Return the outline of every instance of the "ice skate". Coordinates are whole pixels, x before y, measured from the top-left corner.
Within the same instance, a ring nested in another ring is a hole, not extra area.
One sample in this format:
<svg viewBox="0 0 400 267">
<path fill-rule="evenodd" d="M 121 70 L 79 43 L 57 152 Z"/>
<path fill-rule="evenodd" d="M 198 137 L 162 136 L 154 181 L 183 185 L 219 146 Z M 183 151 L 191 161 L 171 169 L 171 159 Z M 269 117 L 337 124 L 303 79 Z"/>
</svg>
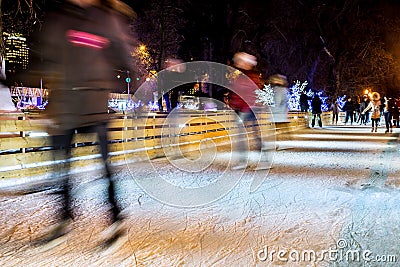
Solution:
<svg viewBox="0 0 400 267">
<path fill-rule="evenodd" d="M 272 169 L 272 164 L 269 162 L 259 162 L 255 168 L 253 169 L 256 171 L 263 170 L 267 170 Z"/>
<path fill-rule="evenodd" d="M 105 255 L 109 255 L 114 253 L 118 250 L 128 241 L 128 237 L 127 232 L 123 223 L 120 219 L 111 225 L 103 231 L 100 235 L 101 239 L 103 239 L 103 243 L 100 247 L 101 250 L 101 254 Z"/>
<path fill-rule="evenodd" d="M 37 241 L 35 243 L 38 247 L 38 253 L 42 253 L 52 249 L 58 246 L 67 241 L 68 235 L 72 228 L 72 220 L 70 219 L 66 219 L 52 226 L 48 233 Z"/>
<path fill-rule="evenodd" d="M 239 163 L 231 167 L 231 170 L 242 170 L 247 168 L 247 163 Z"/>
</svg>

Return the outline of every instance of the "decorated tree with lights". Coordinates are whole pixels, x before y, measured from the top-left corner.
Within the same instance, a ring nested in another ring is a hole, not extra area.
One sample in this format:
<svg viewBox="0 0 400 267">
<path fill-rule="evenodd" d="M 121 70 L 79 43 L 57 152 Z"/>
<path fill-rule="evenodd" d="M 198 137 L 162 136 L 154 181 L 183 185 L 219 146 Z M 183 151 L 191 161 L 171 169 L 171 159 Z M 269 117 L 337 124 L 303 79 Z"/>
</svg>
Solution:
<svg viewBox="0 0 400 267">
<path fill-rule="evenodd" d="M 304 81 L 302 84 L 301 82 L 297 80 L 293 86 L 289 88 L 288 95 L 287 100 L 288 98 L 288 109 L 291 111 L 299 111 L 300 109 L 300 96 L 303 91 L 305 91 L 307 84 L 308 86 L 308 81 Z M 310 89 L 305 93 L 309 96 L 312 96 L 313 94 L 312 90 Z"/>
<path fill-rule="evenodd" d="M 263 105 L 267 105 L 269 106 L 274 105 L 274 92 L 270 84 L 265 84 L 267 85 L 264 85 L 263 89 L 258 89 L 256 90 L 257 100 L 256 98 L 256 103 L 262 103 Z"/>
<path fill-rule="evenodd" d="M 336 102 L 337 100 L 340 110 L 342 110 L 344 105 L 346 101 L 346 97 L 348 96 L 345 95 L 341 97 L 339 96 L 338 95 Z"/>
<path fill-rule="evenodd" d="M 329 111 L 329 97 L 322 91 L 315 92 L 311 89 L 306 90 L 307 85 L 308 85 L 307 81 L 301 82 L 297 80 L 288 90 L 287 99 L 288 107 L 289 111 L 300 111 L 300 96 L 302 92 L 305 92 L 307 96 L 311 99 L 314 95 L 318 95 L 322 102 L 321 108 L 323 112 Z M 256 92 L 257 98 L 255 103 L 262 103 L 263 105 L 272 106 L 274 105 L 274 90 L 270 84 L 266 84 L 262 89 L 257 89 Z M 346 95 L 339 97 L 335 100 L 339 103 L 340 110 L 346 101 Z M 311 100 L 308 100 L 311 107 Z"/>
</svg>

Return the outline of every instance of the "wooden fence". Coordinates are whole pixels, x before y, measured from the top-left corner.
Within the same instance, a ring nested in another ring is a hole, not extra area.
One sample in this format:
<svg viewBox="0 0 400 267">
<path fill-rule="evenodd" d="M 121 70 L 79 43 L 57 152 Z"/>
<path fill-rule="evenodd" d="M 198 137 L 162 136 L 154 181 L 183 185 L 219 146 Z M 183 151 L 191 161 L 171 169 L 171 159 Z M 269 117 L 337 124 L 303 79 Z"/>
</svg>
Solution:
<svg viewBox="0 0 400 267">
<path fill-rule="evenodd" d="M 110 161 L 113 165 L 123 164 L 128 161 L 136 161 L 148 158 L 152 159 L 165 156 L 166 151 L 171 151 L 170 147 L 179 145 L 180 151 L 186 152 L 198 149 L 200 143 L 209 140 L 219 145 L 230 144 L 232 136 L 245 133 L 238 133 L 236 117 L 232 111 L 194 111 L 180 112 L 178 117 L 167 114 L 158 113 L 134 114 L 116 114 L 108 126 Z M 58 164 L 64 162 L 61 153 L 56 153 L 51 146 L 51 137 L 46 134 L 46 126 L 40 114 L 24 113 L 0 114 L 0 178 L 16 178 L 42 176 L 52 172 Z M 96 133 L 81 133 L 77 131 L 73 138 L 71 166 L 73 170 L 82 171 L 88 168 L 96 168 L 101 166 L 100 153 Z M 258 123 L 263 135 L 273 135 L 277 132 L 284 131 L 307 126 L 308 120 L 304 113 L 290 113 L 290 124 L 274 124 L 267 112 L 261 112 L 258 119 Z"/>
</svg>

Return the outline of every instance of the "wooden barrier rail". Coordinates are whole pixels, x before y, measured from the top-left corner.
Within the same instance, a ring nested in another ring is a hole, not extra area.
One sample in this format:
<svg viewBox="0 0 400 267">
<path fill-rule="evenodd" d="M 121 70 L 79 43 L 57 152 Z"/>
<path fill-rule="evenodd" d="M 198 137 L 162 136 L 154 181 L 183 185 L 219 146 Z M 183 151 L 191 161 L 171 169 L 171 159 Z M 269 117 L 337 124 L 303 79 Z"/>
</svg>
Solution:
<svg viewBox="0 0 400 267">
<path fill-rule="evenodd" d="M 115 165 L 122 164 L 128 161 L 133 161 L 163 157 L 170 146 L 179 146 L 180 151 L 186 152 L 198 149 L 200 143 L 209 140 L 219 145 L 230 144 L 232 136 L 247 134 L 238 132 L 236 117 L 231 110 L 213 112 L 207 111 L 190 111 L 180 112 L 178 117 L 162 113 L 136 114 L 116 114 L 108 126 L 109 147 L 111 164 Z M 46 125 L 39 114 L 21 113 L 0 115 L 0 178 L 16 178 L 38 176 L 50 173 L 63 161 L 62 153 L 56 153 L 51 146 L 51 137 L 46 134 Z M 96 168 L 101 166 L 100 153 L 96 133 L 84 133 L 77 131 L 73 138 L 71 168 L 82 171 L 88 168 Z M 258 118 L 258 124 L 263 135 L 271 135 L 279 132 L 306 126 L 308 122 L 304 113 L 290 113 L 290 124 L 273 124 L 269 114 L 261 111 Z"/>
</svg>

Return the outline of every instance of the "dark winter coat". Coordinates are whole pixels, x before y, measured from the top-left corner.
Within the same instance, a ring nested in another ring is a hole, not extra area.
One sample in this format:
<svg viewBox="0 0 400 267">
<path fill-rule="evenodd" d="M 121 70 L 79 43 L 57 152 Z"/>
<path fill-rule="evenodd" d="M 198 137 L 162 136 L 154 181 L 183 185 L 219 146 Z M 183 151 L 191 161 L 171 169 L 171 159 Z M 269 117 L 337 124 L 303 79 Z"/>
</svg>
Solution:
<svg viewBox="0 0 400 267">
<path fill-rule="evenodd" d="M 300 106 L 307 110 L 308 110 L 309 107 L 308 100 L 310 100 L 310 97 L 308 96 L 304 93 L 303 92 L 300 96 L 300 101 L 299 99 L 300 105 Z"/>
<path fill-rule="evenodd" d="M 322 102 L 319 96 L 314 96 L 314 98 L 313 98 L 311 103 L 312 111 L 313 114 L 321 114 L 322 112 Z"/>
<path fill-rule="evenodd" d="M 110 9 L 92 6 L 85 9 L 67 3 L 63 8 L 57 11 L 50 13 L 46 20 L 42 35 L 43 58 L 46 66 L 45 84 L 51 89 L 48 106 L 46 112 L 60 130 L 66 130 L 97 123 L 108 118 L 108 96 L 111 90 L 115 90 L 113 81 L 116 81 L 115 69 L 128 69 L 130 44 L 127 40 L 127 25 L 121 16 Z"/>
<path fill-rule="evenodd" d="M 343 111 L 349 112 L 350 113 L 355 111 L 356 109 L 356 108 L 353 101 L 346 101 L 343 107 Z"/>
</svg>

